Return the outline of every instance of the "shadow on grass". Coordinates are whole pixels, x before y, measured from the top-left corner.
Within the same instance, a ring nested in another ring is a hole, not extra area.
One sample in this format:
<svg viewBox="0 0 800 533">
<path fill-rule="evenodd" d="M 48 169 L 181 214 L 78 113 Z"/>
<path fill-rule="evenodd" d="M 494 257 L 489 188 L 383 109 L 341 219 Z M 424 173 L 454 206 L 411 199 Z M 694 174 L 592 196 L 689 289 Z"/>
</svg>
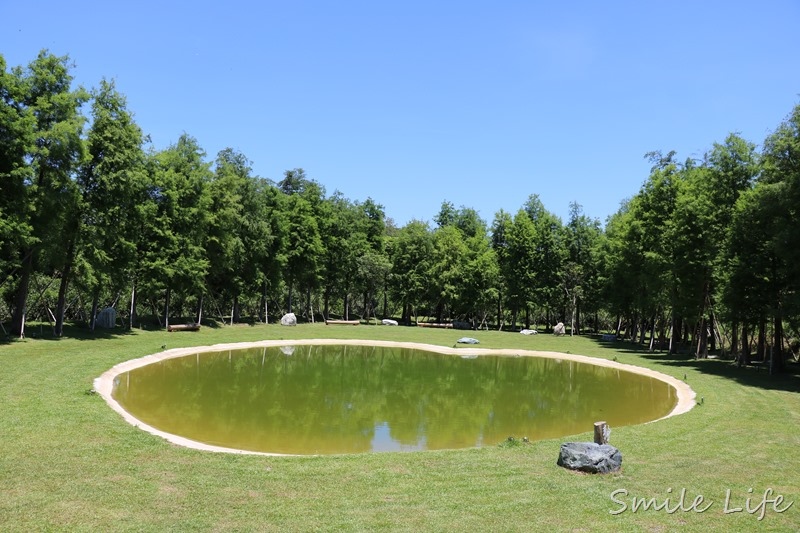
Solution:
<svg viewBox="0 0 800 533">
<path fill-rule="evenodd" d="M 160 324 L 157 318 L 150 316 L 141 316 L 138 327 L 131 329 L 126 326 L 118 326 L 112 329 L 95 328 L 94 332 L 90 331 L 88 324 L 81 322 L 65 322 L 63 335 L 59 337 L 53 334 L 53 325 L 46 322 L 28 322 L 25 327 L 26 337 L 32 339 L 54 341 L 65 339 L 72 339 L 89 341 L 94 340 L 105 340 L 129 336 L 138 331 L 168 331 L 165 327 Z M 5 333 L 0 329 L 0 346 L 11 344 L 18 340 L 16 336 L 10 334 L 10 324 L 2 323 Z M 228 325 L 214 318 L 203 318 L 202 327 L 217 330 Z M 181 318 L 170 320 L 170 324 L 180 324 L 194 322 L 191 318 Z M 235 323 L 239 326 L 254 326 L 259 322 L 252 320 Z"/>
<path fill-rule="evenodd" d="M 42 324 L 36 323 L 27 324 L 25 329 L 27 338 L 50 341 L 58 341 L 68 339 L 87 340 L 110 339 L 124 337 L 134 333 L 130 329 L 117 327 L 113 329 L 104 329 L 96 328 L 94 332 L 91 332 L 88 326 L 69 323 L 64 325 L 63 335 L 61 337 L 54 335 L 53 328 L 50 324 L 44 323 Z M 16 336 L 6 335 L 0 339 L 0 345 L 9 344 L 17 340 Z"/>
<path fill-rule="evenodd" d="M 723 359 L 695 359 L 694 354 L 680 353 L 669 354 L 665 351 L 651 353 L 637 343 L 621 341 L 604 341 L 599 337 L 592 339 L 597 342 L 599 346 L 618 352 L 635 354 L 645 359 L 668 367 L 690 369 L 707 374 L 734 380 L 745 386 L 750 386 L 770 390 L 780 390 L 790 392 L 800 392 L 800 364 L 792 361 L 787 361 L 784 371 L 773 375 L 769 374 L 768 367 L 761 365 L 750 365 L 739 367 L 735 361 Z"/>
</svg>

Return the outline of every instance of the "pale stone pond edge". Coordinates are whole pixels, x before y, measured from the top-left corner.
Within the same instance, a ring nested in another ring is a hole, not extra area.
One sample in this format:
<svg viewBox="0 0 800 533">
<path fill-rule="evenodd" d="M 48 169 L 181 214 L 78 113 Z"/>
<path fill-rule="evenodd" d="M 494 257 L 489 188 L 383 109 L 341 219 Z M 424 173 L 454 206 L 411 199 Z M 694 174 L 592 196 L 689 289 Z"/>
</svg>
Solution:
<svg viewBox="0 0 800 533">
<path fill-rule="evenodd" d="M 687 383 L 671 376 L 651 369 L 620 363 L 615 361 L 579 355 L 556 352 L 510 349 L 455 348 L 419 343 L 361 340 L 317 339 L 303 339 L 301 340 L 267 340 L 252 342 L 216 344 L 209 346 L 189 347 L 172 349 L 117 364 L 94 380 L 94 390 L 118 413 L 130 424 L 149 433 L 161 437 L 174 444 L 198 450 L 242 454 L 276 456 L 285 454 L 251 451 L 210 445 L 159 430 L 141 421 L 126 411 L 122 407 L 112 396 L 114 379 L 120 374 L 150 364 L 169 359 L 199 353 L 256 348 L 295 345 L 349 345 L 406 348 L 451 355 L 505 355 L 542 357 L 572 361 L 617 369 L 654 378 L 666 383 L 676 389 L 677 401 L 672 411 L 665 416 L 649 423 L 688 412 L 696 405 L 696 394 Z"/>
</svg>

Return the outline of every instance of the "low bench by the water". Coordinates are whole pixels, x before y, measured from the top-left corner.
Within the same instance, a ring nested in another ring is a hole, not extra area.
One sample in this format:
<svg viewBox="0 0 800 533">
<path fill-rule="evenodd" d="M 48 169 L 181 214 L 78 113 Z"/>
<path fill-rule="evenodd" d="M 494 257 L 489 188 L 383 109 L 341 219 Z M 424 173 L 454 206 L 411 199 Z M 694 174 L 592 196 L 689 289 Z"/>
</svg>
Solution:
<svg viewBox="0 0 800 533">
<path fill-rule="evenodd" d="M 183 324 L 169 325 L 167 328 L 168 332 L 179 331 L 199 331 L 201 325 L 197 323 L 189 323 L 187 324 Z"/>
</svg>

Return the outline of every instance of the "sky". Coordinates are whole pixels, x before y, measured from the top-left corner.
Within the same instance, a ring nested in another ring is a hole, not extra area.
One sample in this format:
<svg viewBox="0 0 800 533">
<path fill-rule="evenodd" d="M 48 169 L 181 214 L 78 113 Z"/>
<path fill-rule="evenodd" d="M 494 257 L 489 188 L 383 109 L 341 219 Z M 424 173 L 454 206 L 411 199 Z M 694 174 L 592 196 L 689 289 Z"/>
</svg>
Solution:
<svg viewBox="0 0 800 533">
<path fill-rule="evenodd" d="M 432 222 L 443 202 L 474 209 L 490 224 L 498 210 L 516 213 L 533 193 L 566 223 L 572 201 L 581 205 L 585 214 L 604 223 L 622 201 L 636 194 L 650 173 L 646 152 L 676 150 L 678 160 L 697 159 L 732 132 L 759 146 L 800 102 L 800 4 L 799 0 L 727 1 L 442 1 L 392 0 L 175 2 L 39 1 L 34 12 L 27 2 L 0 0 L 0 52 L 9 67 L 29 64 L 43 48 L 72 60 L 75 83 L 91 90 L 102 78 L 113 79 L 154 149 L 165 149 L 185 133 L 195 137 L 211 162 L 219 151 L 230 146 L 252 161 L 253 174 L 279 182 L 286 170 L 301 168 L 331 194 L 338 191 L 353 201 L 375 200 L 398 227 L 414 219 Z"/>
</svg>

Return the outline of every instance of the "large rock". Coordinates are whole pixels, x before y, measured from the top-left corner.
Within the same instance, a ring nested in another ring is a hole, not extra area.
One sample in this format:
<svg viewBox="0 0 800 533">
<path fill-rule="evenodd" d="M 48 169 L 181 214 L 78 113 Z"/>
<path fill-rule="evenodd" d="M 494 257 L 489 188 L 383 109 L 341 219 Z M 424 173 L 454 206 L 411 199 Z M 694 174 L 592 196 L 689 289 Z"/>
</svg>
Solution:
<svg viewBox="0 0 800 533">
<path fill-rule="evenodd" d="M 383 325 L 393 326 L 397 326 L 398 324 L 399 323 L 395 320 L 391 319 L 383 319 L 382 322 Z"/>
<path fill-rule="evenodd" d="M 281 325 L 288 326 L 296 326 L 297 324 L 297 319 L 295 314 L 293 313 L 287 313 L 281 318 L 280 323 Z"/>
<path fill-rule="evenodd" d="M 562 444 L 557 464 L 568 469 L 591 473 L 609 473 L 617 471 L 621 468 L 622 456 L 620 450 L 613 446 L 606 444 L 600 445 L 593 442 L 569 442 Z"/>
<path fill-rule="evenodd" d="M 565 335 L 565 328 L 564 323 L 560 322 L 554 326 L 553 334 L 557 336 L 560 336 Z"/>
<path fill-rule="evenodd" d="M 95 319 L 95 327 L 108 329 L 112 329 L 115 327 L 116 317 L 116 312 L 114 308 L 109 307 L 100 311 L 97 315 Z"/>
<path fill-rule="evenodd" d="M 462 337 L 457 340 L 457 343 L 468 344 L 478 344 L 479 342 L 478 340 L 473 338 L 467 337 Z"/>
</svg>

